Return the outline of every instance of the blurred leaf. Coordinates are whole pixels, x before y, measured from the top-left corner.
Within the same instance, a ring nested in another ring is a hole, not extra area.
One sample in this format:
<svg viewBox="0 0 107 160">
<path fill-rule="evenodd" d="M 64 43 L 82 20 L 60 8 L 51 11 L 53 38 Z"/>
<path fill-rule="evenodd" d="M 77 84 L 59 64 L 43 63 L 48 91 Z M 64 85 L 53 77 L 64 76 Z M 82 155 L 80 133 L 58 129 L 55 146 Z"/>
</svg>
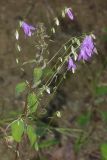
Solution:
<svg viewBox="0 0 107 160">
<path fill-rule="evenodd" d="M 81 126 L 86 126 L 90 121 L 90 117 L 91 115 L 89 111 L 88 113 L 80 115 L 77 119 L 77 123 Z"/>
<path fill-rule="evenodd" d="M 59 141 L 54 139 L 50 140 L 48 140 L 44 141 L 39 144 L 39 148 L 41 149 L 50 147 L 59 143 Z"/>
<path fill-rule="evenodd" d="M 38 160 L 49 160 L 45 157 L 42 157 Z"/>
<path fill-rule="evenodd" d="M 42 69 L 40 68 L 35 68 L 34 71 L 33 75 L 34 77 L 34 83 L 36 83 L 41 79 L 42 75 Z"/>
<path fill-rule="evenodd" d="M 107 143 L 103 143 L 101 146 L 101 155 L 103 159 L 101 160 L 107 160 Z"/>
<path fill-rule="evenodd" d="M 107 32 L 107 27 L 105 27 L 104 29 L 103 27 L 103 32 Z"/>
<path fill-rule="evenodd" d="M 82 132 L 81 133 L 77 138 L 74 145 L 75 152 L 77 152 L 78 153 L 84 145 L 86 145 L 90 139 L 89 140 L 90 130 L 88 133 Z"/>
<path fill-rule="evenodd" d="M 36 111 L 38 105 L 38 101 L 36 96 L 35 93 L 30 93 L 28 97 L 28 104 L 30 112 L 32 113 Z"/>
<path fill-rule="evenodd" d="M 49 126 L 44 123 L 40 121 L 37 121 L 36 124 L 37 128 L 36 129 L 36 134 L 41 137 L 42 136 L 46 135 L 46 134 L 48 131 Z"/>
<path fill-rule="evenodd" d="M 51 69 L 49 68 L 44 68 L 43 73 L 43 77 L 50 76 L 55 72 Z"/>
<path fill-rule="evenodd" d="M 77 154 L 80 150 L 82 146 L 81 140 L 79 143 L 79 138 L 78 138 L 74 145 L 74 149 Z"/>
<path fill-rule="evenodd" d="M 39 149 L 39 147 L 37 141 L 34 146 L 35 150 L 38 151 Z"/>
<path fill-rule="evenodd" d="M 97 97 L 94 101 L 95 104 L 98 105 L 102 103 L 103 101 L 104 103 L 104 97 Z"/>
<path fill-rule="evenodd" d="M 13 138 L 16 142 L 20 142 L 24 131 L 24 123 L 22 119 L 14 121 L 11 125 L 12 136 Z"/>
<path fill-rule="evenodd" d="M 107 42 L 107 35 L 104 35 L 102 38 L 103 41 Z"/>
<path fill-rule="evenodd" d="M 28 127 L 27 125 L 27 134 L 31 144 L 31 146 L 33 146 L 37 138 L 36 133 L 33 127 L 29 125 Z"/>
<path fill-rule="evenodd" d="M 72 132 L 72 136 L 74 133 L 75 136 L 79 135 L 77 134 L 82 132 L 83 131 L 79 129 L 67 128 L 56 128 L 54 129 L 62 134 L 71 135 Z"/>
<path fill-rule="evenodd" d="M 101 115 L 102 119 L 106 124 L 107 122 L 107 111 L 101 111 Z"/>
<path fill-rule="evenodd" d="M 96 89 L 96 94 L 97 96 L 101 96 L 107 94 L 107 86 L 97 86 Z"/>
<path fill-rule="evenodd" d="M 22 82 L 16 85 L 16 93 L 17 95 L 21 93 L 25 90 L 27 85 L 26 84 L 25 82 Z"/>
</svg>

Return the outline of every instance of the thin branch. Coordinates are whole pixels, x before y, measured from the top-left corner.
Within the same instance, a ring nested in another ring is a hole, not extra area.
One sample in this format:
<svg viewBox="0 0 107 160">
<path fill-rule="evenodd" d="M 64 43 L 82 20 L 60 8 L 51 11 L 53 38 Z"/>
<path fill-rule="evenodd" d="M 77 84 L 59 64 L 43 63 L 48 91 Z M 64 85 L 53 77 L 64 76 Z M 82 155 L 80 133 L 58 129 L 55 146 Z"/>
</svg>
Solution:
<svg viewBox="0 0 107 160">
<path fill-rule="evenodd" d="M 16 145 L 15 158 L 14 160 L 18 160 L 19 158 L 19 143 L 16 144 Z"/>
</svg>

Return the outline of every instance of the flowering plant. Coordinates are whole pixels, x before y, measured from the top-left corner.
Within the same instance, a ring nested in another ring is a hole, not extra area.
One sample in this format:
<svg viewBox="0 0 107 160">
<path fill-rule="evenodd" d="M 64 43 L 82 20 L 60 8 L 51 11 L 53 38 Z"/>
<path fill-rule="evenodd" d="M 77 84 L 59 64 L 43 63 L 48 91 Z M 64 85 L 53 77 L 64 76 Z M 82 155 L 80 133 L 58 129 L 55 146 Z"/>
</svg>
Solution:
<svg viewBox="0 0 107 160">
<path fill-rule="evenodd" d="M 20 30 L 22 30 L 26 37 L 25 41 L 30 38 L 36 37 L 35 47 L 37 52 L 34 59 L 22 62 L 21 62 L 19 58 L 16 58 L 16 62 L 24 73 L 25 68 L 24 67 L 29 64 L 33 71 L 30 79 L 19 83 L 16 86 L 16 93 L 18 97 L 23 94 L 24 98 L 24 102 L 22 108 L 23 108 L 22 113 L 19 114 L 15 120 L 8 124 L 5 131 L 7 137 L 7 133 L 11 128 L 11 135 L 12 139 L 16 142 L 16 147 L 15 151 L 16 155 L 16 158 L 20 157 L 20 143 L 25 140 L 29 139 L 31 146 L 35 148 L 37 152 L 39 150 L 43 147 L 44 141 L 42 144 L 42 137 L 48 133 L 48 131 L 57 130 L 58 132 L 58 128 L 53 128 L 41 122 L 42 116 L 42 112 L 46 113 L 46 107 L 43 108 L 42 104 L 46 103 L 43 102 L 46 96 L 51 97 L 53 96 L 61 82 L 63 81 L 66 76 L 67 72 L 74 73 L 78 67 L 77 65 L 81 60 L 86 61 L 90 60 L 96 50 L 93 37 L 93 34 L 85 35 L 78 37 L 72 37 L 66 42 L 62 46 L 49 60 L 45 59 L 44 54 L 49 53 L 48 48 L 47 39 L 49 38 L 46 34 L 45 28 L 43 24 L 39 24 L 35 27 L 32 25 L 30 25 L 24 21 L 21 21 L 19 27 L 15 33 L 16 41 L 16 45 L 18 52 L 22 52 L 22 48 L 19 43 L 20 35 Z M 71 8 L 65 8 L 63 14 L 67 15 L 69 19 L 73 21 L 74 17 L 73 12 Z M 56 79 L 62 71 L 61 77 L 57 85 L 56 83 L 52 87 L 52 82 Z M 57 17 L 55 19 L 55 23 L 58 27 L 60 23 Z M 61 115 L 58 110 L 54 116 L 61 117 Z M 50 31 L 55 31 L 52 33 L 56 33 L 54 28 Z M 53 66 L 54 59 L 57 59 L 54 65 Z M 56 141 L 50 141 L 55 144 L 56 144 Z M 65 71 L 63 73 L 63 67 Z"/>
</svg>

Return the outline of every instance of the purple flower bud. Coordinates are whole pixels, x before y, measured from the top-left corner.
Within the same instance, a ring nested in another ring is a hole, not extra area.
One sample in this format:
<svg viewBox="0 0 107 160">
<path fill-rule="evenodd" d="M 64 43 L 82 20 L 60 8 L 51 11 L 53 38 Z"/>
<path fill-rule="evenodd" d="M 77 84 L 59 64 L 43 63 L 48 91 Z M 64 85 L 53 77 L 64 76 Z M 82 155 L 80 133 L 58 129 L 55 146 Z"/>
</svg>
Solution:
<svg viewBox="0 0 107 160">
<path fill-rule="evenodd" d="M 74 14 L 73 16 L 72 9 L 71 8 L 67 8 L 66 11 L 67 14 L 70 19 L 73 20 L 74 18 Z"/>
<path fill-rule="evenodd" d="M 73 74 L 75 72 L 76 66 L 73 61 L 71 57 L 69 57 L 68 64 L 68 70 L 72 70 Z"/>
<path fill-rule="evenodd" d="M 80 47 L 80 53 L 78 57 L 78 60 L 89 60 L 90 58 L 93 54 L 95 50 L 95 48 L 94 43 L 92 38 L 89 34 L 89 36 L 86 36 L 82 43 Z"/>
<path fill-rule="evenodd" d="M 22 22 L 21 26 L 23 29 L 26 36 L 31 36 L 33 31 L 36 29 L 36 28 L 32 26 L 27 24 L 28 23 Z"/>
</svg>

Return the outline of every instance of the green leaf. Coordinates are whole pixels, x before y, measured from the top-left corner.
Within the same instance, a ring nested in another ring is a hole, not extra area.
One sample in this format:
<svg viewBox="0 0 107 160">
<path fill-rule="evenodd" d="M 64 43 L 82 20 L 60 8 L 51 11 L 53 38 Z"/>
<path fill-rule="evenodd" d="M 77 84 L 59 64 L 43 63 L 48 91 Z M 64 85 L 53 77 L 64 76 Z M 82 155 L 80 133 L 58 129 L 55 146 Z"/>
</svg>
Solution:
<svg viewBox="0 0 107 160">
<path fill-rule="evenodd" d="M 28 127 L 27 125 L 27 134 L 30 141 L 31 146 L 33 146 L 37 138 L 36 133 L 33 127 L 29 125 Z"/>
<path fill-rule="evenodd" d="M 14 121 L 11 125 L 12 136 L 13 138 L 16 142 L 20 142 L 24 131 L 24 123 L 22 119 Z"/>
<path fill-rule="evenodd" d="M 54 72 L 51 68 L 44 68 L 43 73 L 43 77 L 47 77 L 52 75 Z"/>
<path fill-rule="evenodd" d="M 103 159 L 103 160 L 107 160 L 107 143 L 103 143 L 101 146 L 101 155 Z"/>
<path fill-rule="evenodd" d="M 77 119 L 77 123 L 81 126 L 86 126 L 88 124 L 90 120 L 90 115 L 91 117 L 90 113 L 88 113 L 80 115 Z"/>
<path fill-rule="evenodd" d="M 34 74 L 34 83 L 37 83 L 39 80 L 40 82 L 40 80 L 42 76 L 42 69 L 40 68 L 35 68 L 34 71 L 33 76 Z"/>
<path fill-rule="evenodd" d="M 84 142 L 85 136 L 84 138 L 84 133 L 83 133 L 81 134 L 79 135 L 81 136 L 78 136 L 75 142 L 74 147 L 75 152 L 78 153 L 83 145 L 84 145 L 85 141 Z"/>
<path fill-rule="evenodd" d="M 97 96 L 101 96 L 107 94 L 107 86 L 97 86 L 96 89 L 96 94 Z"/>
<path fill-rule="evenodd" d="M 107 111 L 101 111 L 101 115 L 102 119 L 106 124 L 107 122 Z"/>
<path fill-rule="evenodd" d="M 25 90 L 27 85 L 26 84 L 25 82 L 22 82 L 16 85 L 16 94 L 20 94 L 21 93 Z"/>
<path fill-rule="evenodd" d="M 34 146 L 35 150 L 38 151 L 39 149 L 39 147 L 37 141 Z"/>
<path fill-rule="evenodd" d="M 30 93 L 28 96 L 28 104 L 30 112 L 33 113 L 36 111 L 38 105 L 38 101 L 36 96 L 35 93 Z"/>
<path fill-rule="evenodd" d="M 55 139 L 51 139 L 53 140 L 48 140 L 44 141 L 39 144 L 39 148 L 44 149 L 42 148 L 47 148 L 51 146 L 55 145 L 59 143 L 59 141 Z"/>
<path fill-rule="evenodd" d="M 105 27 L 104 29 L 103 27 L 103 32 L 107 32 L 107 27 Z"/>
<path fill-rule="evenodd" d="M 48 128 L 49 126 L 43 122 L 39 121 L 37 121 L 36 124 L 36 134 L 40 137 L 45 136 L 47 134 L 48 130 Z"/>
<path fill-rule="evenodd" d="M 102 38 L 103 41 L 107 42 L 107 35 L 103 35 Z"/>
</svg>

